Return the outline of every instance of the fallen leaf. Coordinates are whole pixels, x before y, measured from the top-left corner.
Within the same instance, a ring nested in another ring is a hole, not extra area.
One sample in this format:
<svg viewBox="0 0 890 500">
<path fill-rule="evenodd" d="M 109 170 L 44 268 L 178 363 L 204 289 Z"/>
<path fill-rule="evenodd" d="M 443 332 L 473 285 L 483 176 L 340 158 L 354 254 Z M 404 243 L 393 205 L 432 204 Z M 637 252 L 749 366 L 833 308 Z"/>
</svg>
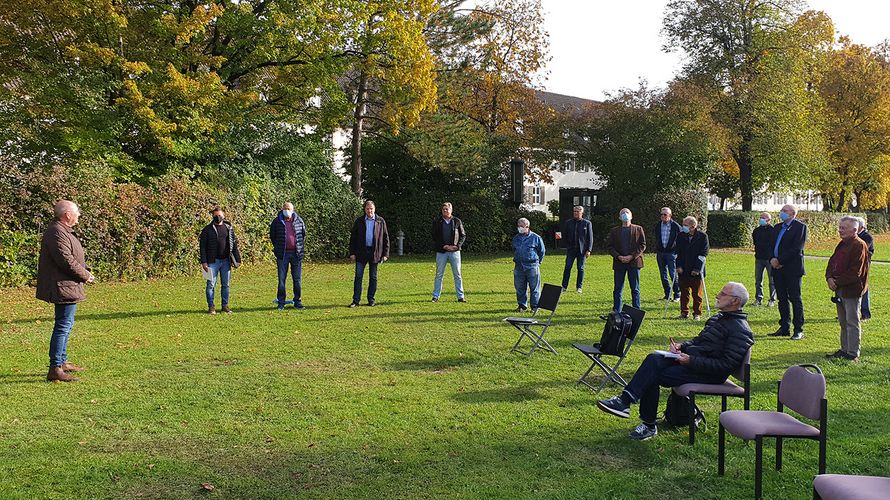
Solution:
<svg viewBox="0 0 890 500">
<path fill-rule="evenodd" d="M 211 492 L 215 490 L 215 486 L 208 482 L 205 483 L 202 483 L 201 486 L 204 490 Z"/>
</svg>

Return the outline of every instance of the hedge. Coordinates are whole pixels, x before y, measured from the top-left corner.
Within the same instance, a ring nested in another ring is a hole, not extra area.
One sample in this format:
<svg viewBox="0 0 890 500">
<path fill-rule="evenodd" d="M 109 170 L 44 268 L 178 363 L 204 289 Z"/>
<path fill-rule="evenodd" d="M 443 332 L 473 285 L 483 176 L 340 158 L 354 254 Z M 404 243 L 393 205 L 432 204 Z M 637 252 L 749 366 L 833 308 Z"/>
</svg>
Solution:
<svg viewBox="0 0 890 500">
<path fill-rule="evenodd" d="M 751 248 L 753 244 L 751 234 L 758 224 L 760 212 L 724 211 L 711 211 L 709 215 L 709 227 L 707 231 L 711 245 L 715 247 L 740 248 Z M 837 225 L 841 217 L 848 215 L 861 216 L 865 218 L 866 214 L 853 214 L 830 212 L 801 211 L 798 215 L 798 219 L 808 225 L 808 241 L 814 243 L 829 241 L 834 241 L 838 240 Z M 773 214 L 772 222 L 775 223 L 779 220 L 777 214 Z"/>
</svg>

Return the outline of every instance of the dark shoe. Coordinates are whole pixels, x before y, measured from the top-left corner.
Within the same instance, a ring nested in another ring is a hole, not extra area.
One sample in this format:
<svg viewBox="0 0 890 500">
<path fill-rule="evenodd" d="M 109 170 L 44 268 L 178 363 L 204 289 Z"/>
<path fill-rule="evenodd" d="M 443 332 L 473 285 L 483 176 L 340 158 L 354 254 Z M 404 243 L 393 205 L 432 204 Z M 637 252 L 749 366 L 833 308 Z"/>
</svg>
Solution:
<svg viewBox="0 0 890 500">
<path fill-rule="evenodd" d="M 769 300 L 768 304 L 766 305 L 769 307 L 774 307 L 776 303 L 776 301 L 774 300 Z"/>
<path fill-rule="evenodd" d="M 789 336 L 790 332 L 787 331 L 782 329 L 780 329 L 776 331 L 767 335 L 767 336 L 772 337 L 778 337 Z"/>
<path fill-rule="evenodd" d="M 523 312 L 527 311 L 528 308 L 527 307 L 523 305 L 519 305 L 516 310 L 516 312 Z"/>
<path fill-rule="evenodd" d="M 685 315 L 681 314 L 676 318 L 679 319 L 686 320 L 688 319 L 688 315 Z"/>
<path fill-rule="evenodd" d="M 664 295 L 660 300 L 664 301 L 668 301 L 672 299 L 671 298 L 669 295 Z"/>
<path fill-rule="evenodd" d="M 800 332 L 796 332 L 791 336 L 790 340 L 802 340 L 804 337 L 804 332 L 802 331 L 798 331 Z"/>
<path fill-rule="evenodd" d="M 433 303 L 437 303 L 439 301 L 438 297 L 432 297 L 431 302 Z"/>
<path fill-rule="evenodd" d="M 861 315 L 860 320 L 863 321 L 867 321 L 871 319 L 871 316 L 869 315 Z"/>
<path fill-rule="evenodd" d="M 51 367 L 48 372 L 47 377 L 47 381 L 56 382 L 73 382 L 78 380 L 77 378 L 70 375 L 66 374 L 62 367 Z"/>
<path fill-rule="evenodd" d="M 374 307 L 376 305 L 376 301 L 372 300 L 370 301 L 369 301 L 367 305 L 371 307 Z"/>
<path fill-rule="evenodd" d="M 650 426 L 644 423 L 640 423 L 628 436 L 630 439 L 637 440 L 641 441 L 649 439 L 657 435 L 657 427 L 654 425 Z"/>
<path fill-rule="evenodd" d="M 621 399 L 619 395 L 606 400 L 598 400 L 596 404 L 598 408 L 607 413 L 623 418 L 629 418 L 629 405 L 625 404 Z"/>
<path fill-rule="evenodd" d="M 837 350 L 836 352 L 829 354 L 826 355 L 826 358 L 831 359 L 835 359 L 846 358 L 846 354 L 845 352 L 841 350 Z"/>
<path fill-rule="evenodd" d="M 285 307 L 284 303 L 278 303 L 277 308 L 279 310 L 283 310 Z"/>
<path fill-rule="evenodd" d="M 753 306 L 762 306 L 762 300 L 758 299 L 753 304 Z"/>
<path fill-rule="evenodd" d="M 208 314 L 213 315 L 217 314 L 216 313 L 216 310 L 214 306 L 210 306 L 208 309 Z"/>
<path fill-rule="evenodd" d="M 859 357 L 855 355 L 848 353 L 843 353 L 843 358 L 852 362 L 859 362 Z"/>
<path fill-rule="evenodd" d="M 354 308 L 358 306 L 359 306 L 359 304 L 355 302 L 353 302 L 348 305 L 349 308 Z"/>
<path fill-rule="evenodd" d="M 66 372 L 81 372 L 85 371 L 85 368 L 76 365 L 72 363 L 66 362 L 61 365 L 62 370 Z"/>
<path fill-rule="evenodd" d="M 468 301 L 464 298 L 462 297 L 458 299 L 458 302 L 461 303 L 465 303 Z"/>
<path fill-rule="evenodd" d="M 294 304 L 294 308 L 300 310 L 305 309 L 305 307 L 302 303 L 301 301 L 295 301 Z"/>
<path fill-rule="evenodd" d="M 225 305 L 223 305 L 221 311 L 228 314 L 232 313 L 232 311 L 227 304 Z"/>
</svg>

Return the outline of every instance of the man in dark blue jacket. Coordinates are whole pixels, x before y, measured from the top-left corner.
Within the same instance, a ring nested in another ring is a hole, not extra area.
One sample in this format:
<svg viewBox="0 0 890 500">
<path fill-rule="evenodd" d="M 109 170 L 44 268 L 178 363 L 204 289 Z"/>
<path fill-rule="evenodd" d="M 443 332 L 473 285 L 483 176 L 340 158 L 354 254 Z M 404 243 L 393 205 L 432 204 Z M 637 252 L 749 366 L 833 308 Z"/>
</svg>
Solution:
<svg viewBox="0 0 890 500">
<path fill-rule="evenodd" d="M 752 239 L 754 244 L 755 254 L 755 306 L 760 306 L 764 295 L 763 290 L 762 280 L 764 269 L 767 272 L 769 285 L 769 297 L 768 306 L 773 307 L 775 303 L 776 294 L 772 268 L 770 264 L 770 260 L 772 256 L 772 249 L 771 244 L 773 227 L 770 223 L 772 218 L 770 212 L 761 212 L 758 222 L 758 226 L 752 232 Z"/>
<path fill-rule="evenodd" d="M 562 227 L 561 236 L 566 248 L 566 258 L 562 284 L 563 291 L 567 290 L 573 265 L 577 261 L 577 268 L 576 289 L 577 293 L 582 293 L 586 257 L 590 256 L 592 250 L 593 236 L 592 223 L 588 220 L 583 218 L 584 210 L 583 206 L 574 206 L 573 211 L 573 218 L 564 222 Z"/>
<path fill-rule="evenodd" d="M 301 276 L 306 232 L 304 222 L 295 211 L 292 203 L 286 202 L 279 213 L 270 223 L 269 235 L 277 262 L 278 276 L 278 288 L 277 297 L 278 309 L 283 309 L 286 302 L 286 278 L 290 267 L 294 290 L 293 303 L 295 308 L 304 309 L 301 299 Z"/>
<path fill-rule="evenodd" d="M 868 259 L 870 265 L 874 252 L 874 247 L 873 236 L 866 230 L 866 220 L 861 217 L 857 217 L 859 228 L 858 236 L 866 243 L 868 250 Z M 870 302 L 870 290 L 866 289 L 861 301 L 861 320 L 863 321 L 871 319 Z"/>
<path fill-rule="evenodd" d="M 653 234 L 656 241 L 656 258 L 664 293 L 663 300 L 672 300 L 676 302 L 680 300 L 680 290 L 676 268 L 677 246 L 677 238 L 681 229 L 679 224 L 672 220 L 672 209 L 664 206 L 661 210 L 660 222 L 655 225 Z"/>
<path fill-rule="evenodd" d="M 772 255 L 770 259 L 778 301 L 780 317 L 780 326 L 778 330 L 768 336 L 785 336 L 792 335 L 791 340 L 801 340 L 804 336 L 803 328 L 804 322 L 804 313 L 801 294 L 802 277 L 805 273 L 803 252 L 807 240 L 808 230 L 807 225 L 796 219 L 797 209 L 791 204 L 784 206 L 779 214 L 780 222 L 774 226 L 770 245 Z M 793 310 L 793 336 L 791 331 Z"/>
<path fill-rule="evenodd" d="M 698 230 L 696 217 L 688 216 L 684 219 L 681 234 L 678 238 L 676 268 L 680 283 L 681 297 L 680 303 L 681 309 L 680 319 L 687 319 L 689 312 L 689 301 L 691 293 L 693 304 L 693 319 L 697 321 L 701 319 L 705 269 L 705 260 L 709 251 L 709 240 L 707 234 Z"/>
</svg>

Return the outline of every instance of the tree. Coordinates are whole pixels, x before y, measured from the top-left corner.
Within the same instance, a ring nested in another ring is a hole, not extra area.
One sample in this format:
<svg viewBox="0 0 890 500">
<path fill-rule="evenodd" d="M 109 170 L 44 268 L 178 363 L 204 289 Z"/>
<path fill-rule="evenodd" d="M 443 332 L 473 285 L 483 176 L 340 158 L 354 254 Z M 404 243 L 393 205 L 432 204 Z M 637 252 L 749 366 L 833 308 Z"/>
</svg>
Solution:
<svg viewBox="0 0 890 500">
<path fill-rule="evenodd" d="M 735 197 L 739 190 L 738 188 L 739 184 L 738 167 L 736 163 L 730 159 L 729 161 L 724 160 L 715 164 L 708 174 L 706 185 L 710 194 L 717 196 L 720 200 L 720 211 L 725 210 L 725 203 L 727 199 Z"/>
<path fill-rule="evenodd" d="M 851 195 L 855 194 L 859 208 L 877 208 L 885 206 L 886 195 L 890 188 L 890 166 L 887 159 L 890 155 L 890 64 L 878 51 L 851 42 L 849 38 L 842 37 L 838 48 L 832 51 L 819 90 L 825 102 L 826 131 L 830 148 L 831 167 L 821 179 L 823 192 L 829 193 L 835 210 L 846 211 L 851 203 Z"/>
<path fill-rule="evenodd" d="M 667 38 L 666 50 L 683 49 L 689 57 L 685 72 L 688 78 L 709 89 L 720 97 L 713 118 L 730 132 L 725 154 L 737 163 L 743 210 L 751 210 L 754 191 L 764 186 L 772 188 L 792 187 L 814 169 L 822 169 L 826 164 L 826 150 L 817 115 L 818 101 L 813 82 L 822 52 L 826 51 L 833 38 L 831 22 L 824 14 L 809 12 L 799 16 L 801 2 L 794 0 L 727 0 L 673 0 L 668 4 L 662 29 Z"/>
</svg>

